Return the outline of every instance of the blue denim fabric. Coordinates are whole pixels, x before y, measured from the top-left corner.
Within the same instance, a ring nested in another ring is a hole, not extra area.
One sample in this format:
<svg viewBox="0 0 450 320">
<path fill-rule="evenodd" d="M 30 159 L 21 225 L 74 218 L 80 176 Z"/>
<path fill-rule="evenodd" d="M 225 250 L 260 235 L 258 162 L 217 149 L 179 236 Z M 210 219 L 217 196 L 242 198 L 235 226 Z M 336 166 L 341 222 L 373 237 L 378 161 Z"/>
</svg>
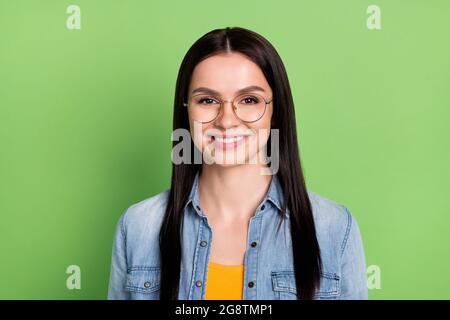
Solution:
<svg viewBox="0 0 450 320">
<path fill-rule="evenodd" d="M 159 231 L 165 210 L 169 189 L 158 194 L 130 206 L 121 216 L 117 225 L 113 245 L 108 295 L 108 299 L 159 299 L 160 286 Z M 289 214 L 276 234 L 283 200 L 282 189 L 276 174 L 274 175 L 267 193 L 250 220 L 244 263 L 244 276 L 243 299 L 277 300 L 296 299 L 296 291 L 290 231 Z M 367 299 L 368 295 L 364 249 L 358 225 L 355 219 L 346 207 L 308 190 L 312 207 L 323 264 L 320 287 L 315 294 L 315 299 Z M 179 300 L 195 300 L 204 299 L 212 237 L 212 232 L 207 219 L 199 204 L 198 185 L 198 173 L 185 206 L 182 236 L 182 256 L 179 293 Z M 248 286 L 248 282 L 253 282 L 253 287 Z"/>
</svg>

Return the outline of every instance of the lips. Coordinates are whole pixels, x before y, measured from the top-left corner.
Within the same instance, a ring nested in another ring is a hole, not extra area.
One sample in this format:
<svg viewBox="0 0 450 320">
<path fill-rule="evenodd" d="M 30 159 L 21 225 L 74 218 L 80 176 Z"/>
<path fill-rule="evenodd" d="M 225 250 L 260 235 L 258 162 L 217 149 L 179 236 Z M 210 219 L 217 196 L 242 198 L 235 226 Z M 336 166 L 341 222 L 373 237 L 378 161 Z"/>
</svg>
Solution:
<svg viewBox="0 0 450 320">
<path fill-rule="evenodd" d="M 213 135 L 209 137 L 211 142 L 212 142 L 218 147 L 222 149 L 227 149 L 236 147 L 245 141 L 249 136 L 250 135 L 227 135 L 229 136 L 224 135 L 220 136 L 219 135 L 215 136 Z"/>
<path fill-rule="evenodd" d="M 243 139 L 244 139 L 245 136 L 238 136 L 223 138 L 225 137 L 213 137 L 215 136 L 211 137 L 218 142 L 221 143 L 231 143 L 239 141 Z"/>
</svg>

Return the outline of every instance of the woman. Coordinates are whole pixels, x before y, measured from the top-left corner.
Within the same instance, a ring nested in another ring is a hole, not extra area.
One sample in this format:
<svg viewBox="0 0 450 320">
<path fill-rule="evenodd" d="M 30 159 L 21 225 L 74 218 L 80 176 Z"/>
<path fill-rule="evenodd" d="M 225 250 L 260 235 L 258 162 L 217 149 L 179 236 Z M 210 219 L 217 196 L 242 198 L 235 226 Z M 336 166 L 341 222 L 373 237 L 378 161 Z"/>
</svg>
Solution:
<svg viewBox="0 0 450 320">
<path fill-rule="evenodd" d="M 211 31 L 196 41 L 183 59 L 177 79 L 174 105 L 174 132 L 182 130 L 192 133 L 187 148 L 180 153 L 183 161 L 173 159 L 171 188 L 129 207 L 119 220 L 114 240 L 108 299 L 367 299 L 367 293 L 364 251 L 358 225 L 346 207 L 306 189 L 299 156 L 293 100 L 285 68 L 277 52 L 269 42 L 257 33 L 241 28 L 226 28 Z M 202 161 L 194 161 L 199 153 Z M 271 150 L 270 158 L 265 152 Z"/>
</svg>

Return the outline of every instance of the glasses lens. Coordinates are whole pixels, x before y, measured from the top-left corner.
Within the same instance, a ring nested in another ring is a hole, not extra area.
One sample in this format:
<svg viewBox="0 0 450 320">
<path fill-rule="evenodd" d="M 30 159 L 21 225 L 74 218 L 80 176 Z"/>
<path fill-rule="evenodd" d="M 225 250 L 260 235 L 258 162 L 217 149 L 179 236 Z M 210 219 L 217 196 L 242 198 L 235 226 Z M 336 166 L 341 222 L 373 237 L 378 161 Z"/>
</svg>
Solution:
<svg viewBox="0 0 450 320">
<path fill-rule="evenodd" d="M 211 121 L 216 118 L 220 110 L 220 99 L 216 98 L 209 95 L 196 95 L 191 98 L 188 105 L 190 109 L 191 116 L 194 120 L 202 122 L 207 122 Z"/>
<path fill-rule="evenodd" d="M 255 121 L 261 118 L 264 114 L 266 105 L 265 101 L 263 97 L 257 94 L 244 94 L 235 98 L 234 103 L 236 107 L 236 114 L 241 120 L 249 122 Z"/>
</svg>

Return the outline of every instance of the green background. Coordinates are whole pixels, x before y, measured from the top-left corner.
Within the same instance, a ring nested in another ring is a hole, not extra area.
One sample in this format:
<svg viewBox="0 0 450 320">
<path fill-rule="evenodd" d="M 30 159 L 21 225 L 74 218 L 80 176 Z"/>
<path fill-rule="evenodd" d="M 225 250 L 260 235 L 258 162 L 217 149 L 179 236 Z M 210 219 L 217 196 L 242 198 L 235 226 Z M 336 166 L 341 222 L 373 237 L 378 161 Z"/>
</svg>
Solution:
<svg viewBox="0 0 450 320">
<path fill-rule="evenodd" d="M 204 33 L 219 27 L 238 26 L 249 28 L 265 36 L 278 50 L 287 68 L 295 101 L 301 156 L 309 189 L 347 206 L 356 218 L 361 228 L 368 264 L 381 267 L 381 289 L 368 291 L 370 299 L 450 299 L 450 153 L 449 149 L 450 91 L 450 1 L 401 0 L 219 1 L 104 1 L 38 1 L 0 0 L 0 299 L 106 299 L 114 227 L 120 214 L 130 205 L 169 188 L 172 106 L 176 76 L 181 60 L 189 46 Z M 371 3 L 381 7 L 382 30 L 368 30 L 366 9 Z M 67 6 L 75 3 L 81 7 L 81 30 L 66 29 Z M 68 290 L 66 268 L 73 264 L 81 266 L 81 290 Z"/>
</svg>

